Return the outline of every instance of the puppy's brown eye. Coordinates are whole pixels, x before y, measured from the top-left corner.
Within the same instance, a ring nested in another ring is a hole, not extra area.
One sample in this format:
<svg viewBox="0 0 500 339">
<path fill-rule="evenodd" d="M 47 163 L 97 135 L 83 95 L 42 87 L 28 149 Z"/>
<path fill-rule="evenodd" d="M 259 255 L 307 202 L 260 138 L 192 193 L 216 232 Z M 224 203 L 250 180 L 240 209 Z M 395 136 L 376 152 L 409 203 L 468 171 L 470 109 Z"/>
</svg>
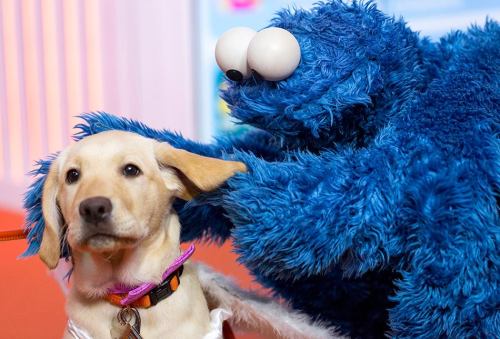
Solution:
<svg viewBox="0 0 500 339">
<path fill-rule="evenodd" d="M 132 164 L 128 164 L 124 166 L 123 171 L 122 171 L 124 176 L 129 177 L 135 177 L 140 175 L 141 173 L 141 171 L 136 165 Z"/>
<path fill-rule="evenodd" d="M 70 169 L 66 174 L 66 183 L 68 184 L 72 184 L 79 180 L 80 174 L 80 173 L 78 170 L 74 169 Z"/>
</svg>

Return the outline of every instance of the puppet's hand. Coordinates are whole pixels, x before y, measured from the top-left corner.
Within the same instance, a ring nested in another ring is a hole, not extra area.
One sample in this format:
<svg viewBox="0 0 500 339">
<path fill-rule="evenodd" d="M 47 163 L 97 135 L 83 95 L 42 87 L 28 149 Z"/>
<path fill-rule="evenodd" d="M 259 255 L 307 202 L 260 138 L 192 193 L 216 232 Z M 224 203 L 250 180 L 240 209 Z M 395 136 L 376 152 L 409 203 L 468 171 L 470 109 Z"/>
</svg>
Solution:
<svg viewBox="0 0 500 339">
<path fill-rule="evenodd" d="M 343 266 L 347 274 L 359 274 L 387 260 L 389 254 L 385 244 L 392 214 L 386 212 L 392 208 L 391 200 L 381 206 L 375 197 L 383 195 L 394 196 L 394 182 L 388 182 L 387 177 L 392 169 L 385 159 L 387 155 L 382 148 L 355 152 L 312 154 L 298 154 L 286 162 L 268 162 L 248 154 L 239 154 L 239 159 L 246 163 L 249 172 L 237 175 L 228 181 L 229 188 L 224 195 L 223 206 L 235 227 L 233 231 L 234 243 L 242 261 L 256 274 L 286 279 L 328 271 L 332 264 L 342 259 Z"/>
<path fill-rule="evenodd" d="M 210 157 L 223 158 L 230 160 L 235 160 L 232 154 L 235 149 L 252 152 L 266 159 L 272 160 L 280 157 L 282 153 L 277 142 L 272 135 L 262 131 L 250 131 L 237 136 L 228 136 L 218 139 L 214 144 L 203 144 L 186 139 L 182 135 L 164 130 L 153 129 L 140 122 L 102 112 L 81 115 L 84 122 L 75 126 L 80 131 L 74 136 L 78 139 L 101 132 L 111 130 L 121 130 L 133 132 L 149 138 L 168 143 L 175 147 L 194 153 Z M 224 210 L 221 206 L 222 201 L 220 189 L 215 191 L 203 194 L 188 203 L 179 200 L 175 202 L 174 206 L 181 219 L 183 241 L 190 241 L 204 237 L 217 242 L 223 242 L 229 237 L 233 225 L 224 215 Z M 35 204 L 40 198 L 40 187 L 31 188 L 29 194 Z M 35 213 L 32 218 L 36 220 L 38 218 Z"/>
</svg>

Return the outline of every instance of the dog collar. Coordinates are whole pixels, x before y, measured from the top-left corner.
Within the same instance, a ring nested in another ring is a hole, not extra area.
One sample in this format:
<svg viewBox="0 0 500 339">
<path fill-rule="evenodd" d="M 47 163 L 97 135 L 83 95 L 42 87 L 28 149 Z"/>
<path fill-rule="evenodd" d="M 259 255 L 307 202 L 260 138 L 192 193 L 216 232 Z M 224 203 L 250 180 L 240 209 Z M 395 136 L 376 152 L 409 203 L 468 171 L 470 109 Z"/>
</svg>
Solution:
<svg viewBox="0 0 500 339">
<path fill-rule="evenodd" d="M 180 284 L 180 277 L 183 271 L 183 264 L 191 257 L 195 250 L 194 244 L 191 244 L 189 248 L 171 263 L 162 276 L 162 280 L 161 284 L 145 283 L 138 286 L 129 287 L 131 286 L 118 285 L 110 289 L 109 292 L 105 298 L 108 302 L 122 307 L 127 306 L 142 308 L 148 308 L 155 305 L 175 292 Z"/>
</svg>

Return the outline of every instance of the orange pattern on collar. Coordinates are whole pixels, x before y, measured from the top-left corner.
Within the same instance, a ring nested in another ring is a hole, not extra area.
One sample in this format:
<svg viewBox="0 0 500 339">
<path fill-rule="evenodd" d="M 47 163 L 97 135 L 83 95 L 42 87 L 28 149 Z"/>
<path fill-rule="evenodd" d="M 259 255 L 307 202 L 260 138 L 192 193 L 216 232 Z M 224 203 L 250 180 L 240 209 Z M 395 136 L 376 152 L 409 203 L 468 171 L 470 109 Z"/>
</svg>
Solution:
<svg viewBox="0 0 500 339">
<path fill-rule="evenodd" d="M 182 273 L 182 266 L 174 272 L 165 282 L 167 285 L 166 287 L 163 283 L 139 299 L 131 303 L 129 306 L 137 308 L 149 308 L 155 305 L 160 301 L 164 299 L 173 293 L 177 290 L 180 284 L 180 276 Z M 109 302 L 117 306 L 124 307 L 120 302 L 128 295 L 125 293 L 121 294 L 111 293 L 103 297 Z M 158 293 L 160 288 L 162 293 Z"/>
</svg>

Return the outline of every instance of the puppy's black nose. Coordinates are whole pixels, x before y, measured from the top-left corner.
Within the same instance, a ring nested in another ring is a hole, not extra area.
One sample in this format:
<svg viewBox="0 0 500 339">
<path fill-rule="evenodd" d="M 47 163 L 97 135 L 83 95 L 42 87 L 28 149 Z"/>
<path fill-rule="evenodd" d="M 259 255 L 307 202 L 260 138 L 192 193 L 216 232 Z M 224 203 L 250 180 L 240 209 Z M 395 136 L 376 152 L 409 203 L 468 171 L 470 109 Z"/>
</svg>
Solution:
<svg viewBox="0 0 500 339">
<path fill-rule="evenodd" d="M 100 196 L 86 199 L 81 202 L 79 206 L 79 212 L 81 216 L 86 222 L 91 223 L 96 223 L 104 221 L 108 218 L 112 210 L 112 204 L 109 198 L 102 197 L 98 197 Z"/>
</svg>

